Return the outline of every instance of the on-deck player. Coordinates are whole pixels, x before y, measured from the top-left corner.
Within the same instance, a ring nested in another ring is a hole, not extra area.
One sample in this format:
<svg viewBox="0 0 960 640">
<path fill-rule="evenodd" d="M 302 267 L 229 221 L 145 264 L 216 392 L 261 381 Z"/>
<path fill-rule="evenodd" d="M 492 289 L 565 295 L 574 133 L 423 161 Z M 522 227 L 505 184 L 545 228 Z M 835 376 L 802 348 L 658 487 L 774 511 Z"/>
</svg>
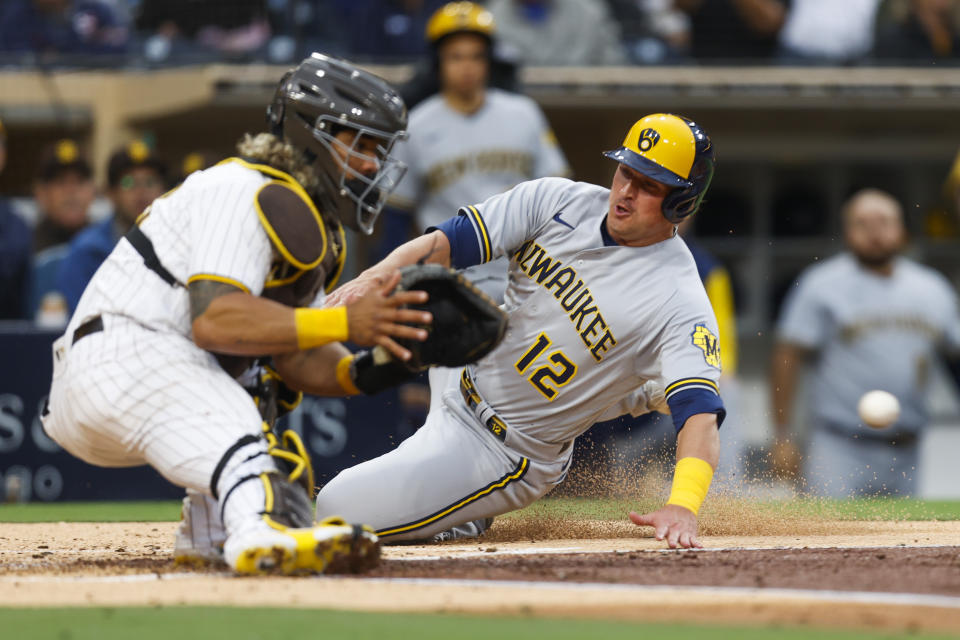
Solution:
<svg viewBox="0 0 960 640">
<path fill-rule="evenodd" d="M 318 394 L 344 394 L 336 365 L 348 355 L 340 340 L 385 347 L 402 360 L 410 356 L 390 336 L 423 339 L 425 331 L 397 323 L 429 322 L 429 314 L 397 308 L 426 298 L 421 291 L 387 296 L 400 274 L 345 305 L 321 309 L 324 286 L 332 287 L 343 265 L 345 246 L 341 223 L 369 233 L 387 194 L 403 171 L 388 153 L 407 125 L 403 100 L 383 81 L 341 60 L 314 54 L 282 79 L 267 113 L 272 132 L 246 137 L 238 146 L 239 155 L 189 177 L 179 188 L 154 201 L 102 265 L 86 289 L 65 334 L 54 345 L 54 376 L 43 428 L 66 450 L 92 464 L 115 467 L 149 464 L 172 482 L 189 489 L 204 532 L 219 528 L 225 537 L 224 559 L 242 573 L 322 571 L 332 563 L 362 564 L 379 550 L 372 530 L 334 520 L 314 524 L 309 459 L 291 443 L 270 441 L 261 434 L 262 419 L 252 398 L 235 379 L 259 356 L 272 355 L 274 364 L 289 386 Z"/>
<path fill-rule="evenodd" d="M 417 234 L 444 221 L 465 202 L 477 202 L 504 191 L 523 181 L 546 176 L 563 176 L 569 173 L 566 160 L 544 115 L 536 103 L 528 97 L 488 87 L 495 28 L 492 13 L 473 2 L 450 2 L 436 11 L 426 26 L 441 90 L 410 111 L 409 138 L 398 143 L 394 156 L 410 167 L 390 199 L 389 206 L 407 212 L 403 217 L 409 222 L 414 212 Z M 506 284 L 507 259 L 476 265 L 465 273 L 476 285 L 497 301 L 501 301 Z M 388 231 L 387 241 L 393 240 L 391 249 L 411 235 Z M 397 215 L 388 208 L 385 231 Z"/>
<path fill-rule="evenodd" d="M 716 321 L 689 249 L 676 234 L 676 223 L 697 210 L 713 176 L 714 156 L 709 136 L 696 124 L 677 115 L 655 114 L 637 121 L 619 149 L 604 154 L 618 162 L 610 189 L 554 177 L 533 180 L 469 207 L 425 235 L 406 244 L 331 296 L 331 300 L 345 300 L 381 282 L 392 269 L 421 259 L 461 267 L 507 256 L 510 262 L 505 304 L 510 323 L 505 339 L 491 354 L 463 370 L 435 369 L 431 372 L 431 407 L 424 426 L 392 452 L 343 471 L 318 493 L 317 514 L 344 513 L 374 525 L 381 537 L 396 541 L 428 538 L 456 527 L 462 533 L 482 531 L 491 517 L 531 504 L 565 478 L 574 439 L 596 422 L 629 412 L 639 416 L 664 400 L 652 389 L 662 383 L 678 436 L 677 464 L 669 503 L 653 513 L 629 516 L 637 525 L 650 525 L 672 547 L 698 547 L 696 513 L 708 490 L 719 452 L 718 428 L 725 412 L 716 388 L 721 369 Z"/>
</svg>

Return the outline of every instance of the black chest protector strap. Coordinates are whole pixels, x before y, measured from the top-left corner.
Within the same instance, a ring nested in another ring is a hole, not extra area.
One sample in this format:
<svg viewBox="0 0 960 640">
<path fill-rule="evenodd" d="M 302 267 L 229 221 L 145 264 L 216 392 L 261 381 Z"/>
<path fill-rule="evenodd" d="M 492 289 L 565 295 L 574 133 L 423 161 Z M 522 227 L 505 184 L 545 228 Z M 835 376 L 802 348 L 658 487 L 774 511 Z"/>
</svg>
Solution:
<svg viewBox="0 0 960 640">
<path fill-rule="evenodd" d="M 174 287 L 178 286 L 182 287 L 186 286 L 180 282 L 164 267 L 159 258 L 150 239 L 142 231 L 139 226 L 134 225 L 125 236 L 125 237 L 135 249 L 140 254 L 144 261 L 145 266 L 154 272 L 169 285 Z"/>
</svg>

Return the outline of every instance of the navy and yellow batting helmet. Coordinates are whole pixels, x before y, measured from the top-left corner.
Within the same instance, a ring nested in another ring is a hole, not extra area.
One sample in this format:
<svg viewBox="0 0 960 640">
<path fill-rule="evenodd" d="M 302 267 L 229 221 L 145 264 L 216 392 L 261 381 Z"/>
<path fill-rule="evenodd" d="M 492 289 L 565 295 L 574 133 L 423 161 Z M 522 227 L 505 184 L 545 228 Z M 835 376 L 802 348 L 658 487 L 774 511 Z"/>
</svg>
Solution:
<svg viewBox="0 0 960 640">
<path fill-rule="evenodd" d="M 710 138 L 702 128 L 690 119 L 673 114 L 659 113 L 646 116 L 635 123 L 628 132 L 620 148 L 603 154 L 651 178 L 674 188 L 664 199 L 661 207 L 664 216 L 672 222 L 678 223 L 698 210 L 712 179 L 715 165 L 715 156 Z"/>
<path fill-rule="evenodd" d="M 489 10 L 475 3 L 466 1 L 449 2 L 435 12 L 428 21 L 426 29 L 426 37 L 431 44 L 436 45 L 444 38 L 457 33 L 472 33 L 480 35 L 489 40 L 493 38 L 495 27 L 493 15 Z"/>
</svg>

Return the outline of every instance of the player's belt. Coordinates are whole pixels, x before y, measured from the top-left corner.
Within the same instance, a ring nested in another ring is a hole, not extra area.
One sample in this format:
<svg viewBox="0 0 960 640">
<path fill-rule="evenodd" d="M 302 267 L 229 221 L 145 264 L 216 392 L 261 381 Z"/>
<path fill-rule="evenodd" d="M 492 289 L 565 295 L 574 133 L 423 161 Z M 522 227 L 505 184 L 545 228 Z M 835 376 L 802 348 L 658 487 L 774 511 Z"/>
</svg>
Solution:
<svg viewBox="0 0 960 640">
<path fill-rule="evenodd" d="M 507 430 L 507 425 L 486 404 L 486 411 L 482 410 L 481 404 L 485 405 L 465 367 L 461 373 L 460 386 L 460 390 L 466 404 L 493 435 L 498 438 L 501 442 L 505 441 Z"/>
<path fill-rule="evenodd" d="M 102 316 L 98 315 L 78 326 L 74 332 L 72 338 L 71 345 L 75 344 L 81 339 L 92 334 L 103 331 L 104 327 Z"/>
</svg>

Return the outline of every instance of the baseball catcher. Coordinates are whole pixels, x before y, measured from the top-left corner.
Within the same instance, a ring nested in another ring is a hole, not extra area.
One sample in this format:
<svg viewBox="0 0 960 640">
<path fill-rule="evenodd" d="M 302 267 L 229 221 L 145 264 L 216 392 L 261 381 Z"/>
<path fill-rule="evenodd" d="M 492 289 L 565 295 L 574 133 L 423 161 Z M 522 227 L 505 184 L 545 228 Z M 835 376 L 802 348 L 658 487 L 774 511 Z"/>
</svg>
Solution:
<svg viewBox="0 0 960 640">
<path fill-rule="evenodd" d="M 149 464 L 172 482 L 188 490 L 174 551 L 177 560 L 222 560 L 241 574 L 362 570 L 378 561 L 379 539 L 368 525 L 347 523 L 333 513 L 316 523 L 311 503 L 314 488 L 310 460 L 293 433 L 274 433 L 271 424 L 280 410 L 294 406 L 300 391 L 327 396 L 380 388 L 444 357 L 476 357 L 488 343 L 453 347 L 435 339 L 425 352 L 419 342 L 430 337 L 463 336 L 462 329 L 482 326 L 493 343 L 504 328 L 486 324 L 498 311 L 460 305 L 481 299 L 455 284 L 437 291 L 437 298 L 449 295 L 460 316 L 430 301 L 415 279 L 400 289 L 401 273 L 396 269 L 377 287 L 342 304 L 324 306 L 326 291 L 334 288 L 345 261 L 345 226 L 370 234 L 384 201 L 405 170 L 389 153 L 405 132 L 407 117 L 403 101 L 383 80 L 342 60 L 315 53 L 283 77 L 267 111 L 268 131 L 243 138 L 236 156 L 188 177 L 180 187 L 153 201 L 99 269 L 82 296 L 64 335 L 54 343 L 54 374 L 43 428 L 63 448 L 89 463 L 109 467 Z M 469 318 L 464 327 L 431 328 L 431 313 L 414 307 L 430 303 L 440 317 Z M 371 357 L 353 356 L 341 343 L 346 340 L 370 349 Z M 245 387 L 257 388 L 254 399 Z"/>
</svg>

